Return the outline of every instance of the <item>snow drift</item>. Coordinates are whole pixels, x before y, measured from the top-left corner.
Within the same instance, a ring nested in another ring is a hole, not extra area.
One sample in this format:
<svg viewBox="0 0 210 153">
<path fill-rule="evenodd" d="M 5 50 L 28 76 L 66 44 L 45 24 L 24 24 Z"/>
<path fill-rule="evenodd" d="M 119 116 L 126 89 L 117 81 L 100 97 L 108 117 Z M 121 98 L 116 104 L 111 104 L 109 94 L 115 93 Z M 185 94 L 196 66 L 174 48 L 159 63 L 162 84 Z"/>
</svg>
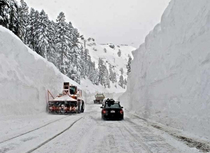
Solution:
<svg viewBox="0 0 210 153">
<path fill-rule="evenodd" d="M 156 26 L 147 36 L 144 43 L 134 52 L 134 59 L 131 66 L 131 72 L 129 76 L 127 91 L 121 98 L 124 104 L 127 108 L 136 112 L 143 117 L 163 124 L 172 127 L 177 128 L 204 138 L 210 138 L 210 54 L 210 1 L 206 0 L 196 1 L 198 0 L 172 0 L 162 16 L 161 23 Z"/>
</svg>

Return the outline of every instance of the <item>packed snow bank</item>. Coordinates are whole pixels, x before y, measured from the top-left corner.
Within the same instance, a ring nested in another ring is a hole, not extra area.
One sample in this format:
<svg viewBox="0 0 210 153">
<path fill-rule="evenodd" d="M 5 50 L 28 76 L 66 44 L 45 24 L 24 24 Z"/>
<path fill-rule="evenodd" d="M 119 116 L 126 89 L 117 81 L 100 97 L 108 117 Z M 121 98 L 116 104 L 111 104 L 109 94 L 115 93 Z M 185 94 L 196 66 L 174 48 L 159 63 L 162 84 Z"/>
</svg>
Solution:
<svg viewBox="0 0 210 153">
<path fill-rule="evenodd" d="M 196 1 L 198 0 L 172 0 L 162 16 L 162 20 L 146 38 L 144 43 L 134 52 L 134 59 L 132 63 L 131 70 L 129 77 L 127 91 L 121 98 L 124 104 L 127 108 L 136 112 L 143 117 L 166 125 L 172 127 L 177 128 L 204 138 L 210 139 L 210 77 L 210 54 L 209 50 L 210 46 L 210 1 L 206 0 Z"/>
<path fill-rule="evenodd" d="M 58 95 L 62 90 L 62 85 L 64 81 L 68 81 L 73 84 L 78 85 L 67 77 L 60 73 L 56 67 L 52 64 L 48 62 L 43 58 L 27 47 L 10 31 L 0 26 L 0 112 L 1 116 L 10 115 L 15 115 L 34 114 L 42 112 L 45 112 L 46 102 L 46 91 L 50 90 L 54 96 Z"/>
</svg>

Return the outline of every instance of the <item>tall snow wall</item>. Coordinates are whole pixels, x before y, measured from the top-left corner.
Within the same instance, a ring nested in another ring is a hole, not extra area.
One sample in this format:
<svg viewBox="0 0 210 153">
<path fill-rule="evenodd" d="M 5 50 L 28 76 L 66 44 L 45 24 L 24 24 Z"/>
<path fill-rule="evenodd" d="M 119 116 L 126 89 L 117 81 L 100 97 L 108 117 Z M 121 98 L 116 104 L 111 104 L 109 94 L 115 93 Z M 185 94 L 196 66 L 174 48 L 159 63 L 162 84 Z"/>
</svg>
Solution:
<svg viewBox="0 0 210 153">
<path fill-rule="evenodd" d="M 155 26 L 145 39 L 145 43 L 143 44 L 133 53 L 134 57 L 131 67 L 131 72 L 129 75 L 127 91 L 121 98 L 122 103 L 130 110 L 137 112 L 141 116 L 147 119 L 155 121 L 171 127 L 177 128 L 204 138 L 210 138 L 210 0 L 172 0 L 169 4 L 161 18 L 161 23 Z"/>
<path fill-rule="evenodd" d="M 68 81 L 76 85 L 77 84 L 61 73 L 53 64 L 48 62 L 43 58 L 30 49 L 21 42 L 13 33 L 6 29 L 0 26 L 0 116 L 11 115 L 18 115 L 35 114 L 45 112 L 46 104 L 46 91 L 50 90 L 54 96 L 58 95 L 62 90 L 62 86 L 64 81 Z"/>
</svg>

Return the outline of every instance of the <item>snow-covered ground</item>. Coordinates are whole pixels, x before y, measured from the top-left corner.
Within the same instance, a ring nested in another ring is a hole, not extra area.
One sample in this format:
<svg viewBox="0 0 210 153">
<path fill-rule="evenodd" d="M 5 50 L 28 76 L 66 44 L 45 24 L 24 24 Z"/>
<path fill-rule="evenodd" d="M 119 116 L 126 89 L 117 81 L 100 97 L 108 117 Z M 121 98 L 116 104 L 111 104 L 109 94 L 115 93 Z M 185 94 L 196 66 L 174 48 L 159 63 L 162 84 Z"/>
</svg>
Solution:
<svg viewBox="0 0 210 153">
<path fill-rule="evenodd" d="M 210 80 L 210 38 L 210 0 L 172 0 L 162 16 L 161 23 L 156 26 L 148 35 L 145 40 L 145 43 L 140 46 L 133 54 L 134 58 L 131 68 L 131 72 L 129 76 L 127 91 L 121 98 L 125 106 L 143 118 L 147 119 L 154 122 L 163 124 L 167 127 L 172 127 L 181 130 L 185 134 L 189 136 L 210 142 Z"/>
<path fill-rule="evenodd" d="M 86 108 L 87 109 L 84 114 L 68 115 L 50 115 L 38 114 L 32 118 L 27 116 L 19 117 L 8 117 L 4 120 L 0 119 L 1 123 L 0 125 L 1 129 L 0 146 L 0 153 L 10 153 L 25 152 L 29 153 L 33 152 L 42 153 L 94 153 L 108 153 L 106 152 L 114 153 L 118 152 L 127 153 L 175 153 L 198 153 L 198 150 L 194 148 L 190 148 L 166 133 L 158 130 L 149 125 L 143 120 L 125 111 L 125 119 L 122 121 L 105 121 L 101 120 L 100 111 L 100 105 L 88 104 Z"/>
</svg>

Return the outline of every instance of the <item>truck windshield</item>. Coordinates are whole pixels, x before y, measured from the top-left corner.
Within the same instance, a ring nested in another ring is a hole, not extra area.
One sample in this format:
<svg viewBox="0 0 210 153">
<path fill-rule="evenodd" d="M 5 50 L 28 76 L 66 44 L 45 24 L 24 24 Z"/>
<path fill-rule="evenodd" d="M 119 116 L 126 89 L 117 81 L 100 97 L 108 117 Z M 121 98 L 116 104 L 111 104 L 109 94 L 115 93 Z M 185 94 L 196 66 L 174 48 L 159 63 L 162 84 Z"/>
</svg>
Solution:
<svg viewBox="0 0 210 153">
<path fill-rule="evenodd" d="M 96 97 L 100 97 L 103 98 L 105 96 L 102 94 L 97 94 Z"/>
<path fill-rule="evenodd" d="M 78 89 L 74 86 L 70 86 L 70 94 L 76 94 L 77 90 Z"/>
</svg>

